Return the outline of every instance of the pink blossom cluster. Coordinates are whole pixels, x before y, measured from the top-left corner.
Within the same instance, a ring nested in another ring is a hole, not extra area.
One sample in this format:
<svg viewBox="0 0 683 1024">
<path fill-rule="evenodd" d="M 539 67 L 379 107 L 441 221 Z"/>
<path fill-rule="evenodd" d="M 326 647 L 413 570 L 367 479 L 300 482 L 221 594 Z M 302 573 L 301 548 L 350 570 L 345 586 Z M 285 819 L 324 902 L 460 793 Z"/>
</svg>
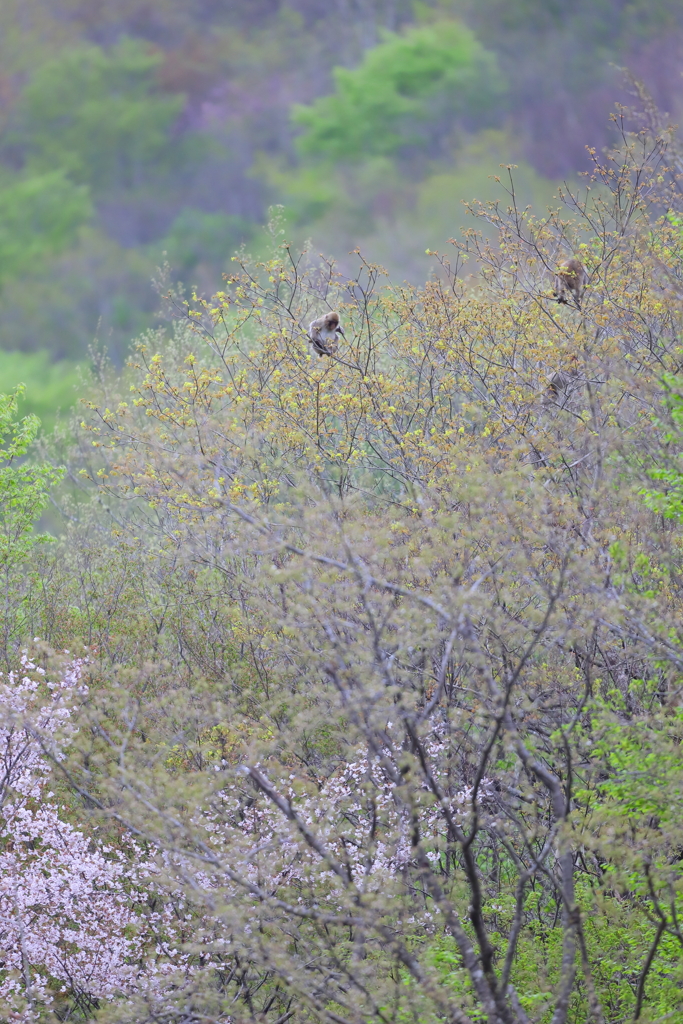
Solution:
<svg viewBox="0 0 683 1024">
<path fill-rule="evenodd" d="M 0 798 L 0 1018 L 33 1023 L 63 998 L 78 1003 L 86 1011 L 100 1000 L 150 987 L 152 981 L 163 984 L 163 975 L 178 967 L 165 956 L 147 956 L 153 929 L 159 929 L 160 917 L 143 913 L 141 897 L 156 868 L 131 846 L 131 858 L 105 844 L 99 844 L 65 819 L 65 809 L 48 788 L 52 772 L 46 752 L 59 761 L 73 729 L 72 714 L 74 701 L 86 692 L 82 680 L 85 661 L 74 659 L 57 683 L 47 679 L 45 672 L 23 655 L 20 674 L 0 675 Z"/>
<path fill-rule="evenodd" d="M 63 1000 L 79 1004 L 85 1015 L 103 999 L 140 997 L 148 1004 L 162 1004 L 170 991 L 200 983 L 199 974 L 229 960 L 232 940 L 222 927 L 220 906 L 293 887 L 301 893 L 312 882 L 318 899 L 336 906 L 340 882 L 339 865 L 367 891 L 387 892 L 413 859 L 411 814 L 418 811 L 422 844 L 429 859 L 438 861 L 445 837 L 444 800 L 451 820 L 464 824 L 471 811 L 472 790 L 451 784 L 443 762 L 443 744 L 436 734 L 425 740 L 424 751 L 443 798 L 440 803 L 426 783 L 417 796 L 419 807 L 408 810 L 401 798 L 400 746 L 370 755 L 361 750 L 320 787 L 286 770 L 270 780 L 279 798 L 245 799 L 245 789 L 235 780 L 219 783 L 206 806 L 198 808 L 190 829 L 204 851 L 197 866 L 192 855 L 160 849 L 147 854 L 125 835 L 113 846 L 97 840 L 95 831 L 73 824 L 53 791 L 55 772 L 76 729 L 74 710 L 87 692 L 83 679 L 86 660 L 74 658 L 56 682 L 24 655 L 19 672 L 0 677 L 0 1018 L 33 1024 Z M 188 880 L 203 906 L 189 908 L 185 895 Z M 248 920 L 242 925 L 245 939 L 250 927 Z M 130 1021 L 138 1018 L 131 1002 Z"/>
<path fill-rule="evenodd" d="M 358 881 L 361 877 L 364 891 L 382 892 L 414 859 L 411 813 L 400 797 L 401 775 L 395 754 L 388 748 L 374 756 L 358 749 L 353 760 L 342 765 L 320 788 L 293 773 L 269 779 L 297 816 L 295 822 L 263 794 L 244 804 L 242 786 L 230 783 L 220 792 L 217 804 L 196 816 L 195 824 L 205 835 L 207 845 L 215 852 L 217 863 L 228 863 L 246 883 L 275 887 L 311 883 L 313 870 L 317 879 L 335 886 L 335 872 L 328 867 L 332 859 Z M 444 804 L 451 820 L 464 827 L 471 813 L 473 789 L 465 785 L 452 786 L 443 763 L 444 743 L 435 735 L 425 741 L 425 753 L 431 765 L 431 773 L 444 797 L 441 804 L 424 782 L 418 812 L 421 842 L 428 860 L 438 861 L 446 844 L 447 825 Z M 490 780 L 483 779 L 479 787 L 478 806 L 492 795 Z M 215 883 L 210 875 L 198 881 L 209 890 Z M 302 835 L 301 826 L 316 838 L 312 845 Z M 224 878 L 220 884 L 226 893 Z"/>
</svg>

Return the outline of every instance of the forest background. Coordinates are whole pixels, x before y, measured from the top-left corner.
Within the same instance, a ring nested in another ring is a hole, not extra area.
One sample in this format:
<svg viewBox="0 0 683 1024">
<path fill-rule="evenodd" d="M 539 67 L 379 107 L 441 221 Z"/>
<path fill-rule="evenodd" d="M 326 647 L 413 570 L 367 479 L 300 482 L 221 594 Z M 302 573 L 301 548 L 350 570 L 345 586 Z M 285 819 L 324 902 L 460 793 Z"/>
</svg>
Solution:
<svg viewBox="0 0 683 1024">
<path fill-rule="evenodd" d="M 469 221 L 462 202 L 499 195 L 493 178 L 501 163 L 514 162 L 520 200 L 543 210 L 559 180 L 573 180 L 590 165 L 586 145 L 601 149 L 612 139 L 609 114 L 627 94 L 618 67 L 627 66 L 646 82 L 658 105 L 675 119 L 679 112 L 683 14 L 676 0 L 578 0 L 570 5 L 551 0 L 445 0 L 413 3 L 409 0 L 115 0 L 3 0 L 0 4 L 0 370 L 8 388 L 23 379 L 29 386 L 23 409 L 39 412 L 49 427 L 56 408 L 72 405 L 75 362 L 87 363 L 94 337 L 120 366 L 133 336 L 157 322 L 158 299 L 150 281 L 165 258 L 174 278 L 210 294 L 241 244 L 259 253 L 269 206 L 282 203 L 289 238 L 338 258 L 345 270 L 354 247 L 386 266 L 394 280 L 424 281 L 435 263 L 424 250 L 439 249 Z"/>
</svg>

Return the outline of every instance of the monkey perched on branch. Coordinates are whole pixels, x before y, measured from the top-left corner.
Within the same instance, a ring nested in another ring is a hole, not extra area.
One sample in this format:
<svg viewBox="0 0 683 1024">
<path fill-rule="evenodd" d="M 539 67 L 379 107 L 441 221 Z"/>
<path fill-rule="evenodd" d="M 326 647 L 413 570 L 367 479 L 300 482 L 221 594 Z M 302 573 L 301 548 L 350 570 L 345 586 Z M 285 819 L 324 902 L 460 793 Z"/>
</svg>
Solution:
<svg viewBox="0 0 683 1024">
<path fill-rule="evenodd" d="M 576 384 L 577 380 L 580 376 L 578 362 L 578 358 L 574 352 L 568 357 L 566 367 L 555 372 L 549 382 L 548 387 L 548 392 L 556 400 L 558 399 L 561 391 L 571 392 L 572 388 L 572 384 Z"/>
<path fill-rule="evenodd" d="M 569 292 L 573 297 L 577 308 L 581 309 L 581 300 L 588 282 L 588 275 L 579 259 L 571 258 L 558 271 L 555 277 L 553 295 L 559 304 L 569 304 Z"/>
<path fill-rule="evenodd" d="M 339 335 L 346 337 L 340 325 L 340 318 L 338 312 L 331 311 L 311 322 L 308 329 L 308 337 L 318 355 L 334 355 L 337 349 Z"/>
</svg>

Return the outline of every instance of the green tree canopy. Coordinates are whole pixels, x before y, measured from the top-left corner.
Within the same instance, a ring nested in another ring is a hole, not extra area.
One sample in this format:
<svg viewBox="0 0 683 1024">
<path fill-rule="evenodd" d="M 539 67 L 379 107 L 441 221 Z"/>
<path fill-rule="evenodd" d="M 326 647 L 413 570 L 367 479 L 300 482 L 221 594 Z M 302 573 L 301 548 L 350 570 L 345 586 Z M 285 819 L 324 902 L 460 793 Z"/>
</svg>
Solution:
<svg viewBox="0 0 683 1024">
<path fill-rule="evenodd" d="M 59 251 L 71 242 L 78 226 L 89 218 L 92 210 L 86 187 L 71 183 L 63 170 L 59 169 L 18 180 L 9 180 L 0 190 L 0 282 L 4 277 L 23 272 L 44 256 Z"/>
<path fill-rule="evenodd" d="M 305 129 L 298 142 L 301 154 L 354 161 L 369 155 L 392 155 L 404 148 L 447 132 L 454 119 L 475 115 L 479 120 L 497 106 L 503 92 L 503 84 L 494 56 L 481 45 L 471 31 L 457 21 L 443 21 L 414 28 L 402 34 L 386 34 L 384 42 L 367 52 L 362 63 L 355 69 L 337 68 L 334 73 L 336 88 L 333 94 L 319 99 L 309 106 L 295 107 L 294 121 Z"/>
<path fill-rule="evenodd" d="M 65 52 L 39 68 L 25 90 L 20 104 L 17 134 L 31 164 L 42 170 L 61 167 L 78 183 L 91 186 L 95 194 L 112 187 L 134 188 L 149 165 L 171 160 L 172 146 L 169 130 L 183 107 L 184 97 L 164 94 L 158 88 L 154 75 L 162 57 L 139 41 L 125 39 L 109 51 L 88 44 Z"/>
</svg>

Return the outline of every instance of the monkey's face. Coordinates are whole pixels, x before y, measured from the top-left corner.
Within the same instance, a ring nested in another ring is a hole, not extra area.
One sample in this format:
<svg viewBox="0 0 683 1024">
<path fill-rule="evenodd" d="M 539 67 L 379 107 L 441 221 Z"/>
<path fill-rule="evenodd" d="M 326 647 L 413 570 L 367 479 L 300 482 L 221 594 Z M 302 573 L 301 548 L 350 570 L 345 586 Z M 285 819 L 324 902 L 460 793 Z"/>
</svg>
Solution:
<svg viewBox="0 0 683 1024">
<path fill-rule="evenodd" d="M 339 315 L 333 312 L 327 316 L 325 326 L 326 330 L 329 334 L 340 335 L 345 338 L 344 332 L 340 324 Z"/>
</svg>

